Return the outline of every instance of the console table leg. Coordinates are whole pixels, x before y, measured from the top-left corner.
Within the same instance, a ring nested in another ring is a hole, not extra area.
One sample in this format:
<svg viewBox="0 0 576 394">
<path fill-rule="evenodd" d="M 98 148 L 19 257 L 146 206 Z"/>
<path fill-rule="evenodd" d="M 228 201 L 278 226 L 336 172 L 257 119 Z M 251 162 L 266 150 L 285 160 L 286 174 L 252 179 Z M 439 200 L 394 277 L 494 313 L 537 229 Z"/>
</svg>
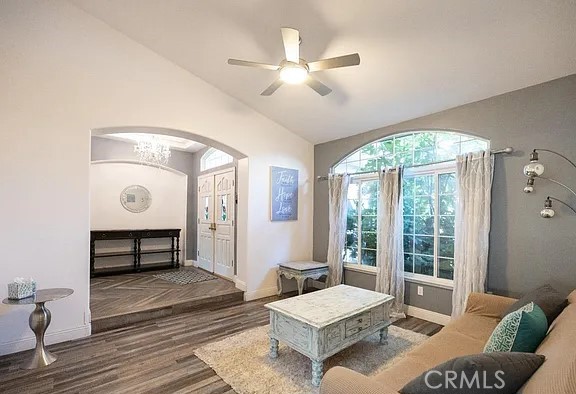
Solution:
<svg viewBox="0 0 576 394">
<path fill-rule="evenodd" d="M 278 292 L 278 296 L 281 296 L 282 294 L 282 284 L 281 273 L 279 269 L 277 272 L 277 282 Z"/>
<path fill-rule="evenodd" d="M 388 331 L 388 327 L 387 327 L 380 329 L 380 343 L 383 344 L 387 344 Z"/>
<path fill-rule="evenodd" d="M 297 284 L 298 290 L 298 294 L 302 296 L 304 284 L 306 280 L 306 278 L 304 277 L 296 277 Z"/>
<path fill-rule="evenodd" d="M 274 338 L 270 338 L 270 350 L 269 354 L 270 358 L 274 359 L 278 357 L 278 350 L 279 342 L 278 340 Z"/>
<path fill-rule="evenodd" d="M 44 303 L 37 303 L 35 308 L 29 318 L 29 324 L 36 337 L 36 345 L 32 359 L 28 364 L 23 367 L 26 369 L 33 369 L 46 366 L 54 362 L 58 358 L 56 356 L 46 350 L 44 340 L 44 334 L 51 321 L 51 312 L 45 307 Z"/>
<path fill-rule="evenodd" d="M 323 361 L 320 361 L 312 360 L 312 385 L 316 387 L 320 386 L 321 381 L 323 374 Z"/>
</svg>

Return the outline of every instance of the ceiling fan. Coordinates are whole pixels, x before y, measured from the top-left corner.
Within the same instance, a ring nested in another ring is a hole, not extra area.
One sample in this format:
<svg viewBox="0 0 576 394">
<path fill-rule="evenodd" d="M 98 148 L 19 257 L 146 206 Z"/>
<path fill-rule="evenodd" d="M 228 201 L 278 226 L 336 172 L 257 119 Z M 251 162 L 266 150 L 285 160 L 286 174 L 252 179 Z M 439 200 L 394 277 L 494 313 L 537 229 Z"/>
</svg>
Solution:
<svg viewBox="0 0 576 394">
<path fill-rule="evenodd" d="M 298 30 L 291 28 L 281 28 L 282 37 L 285 51 L 286 58 L 281 61 L 279 65 L 273 65 L 256 62 L 233 59 L 228 59 L 228 64 L 233 65 L 253 67 L 275 71 L 279 71 L 279 76 L 272 84 L 260 94 L 264 96 L 269 96 L 285 83 L 290 84 L 296 84 L 305 83 L 323 97 L 333 91 L 328 87 L 311 76 L 310 73 L 336 68 L 360 65 L 360 58 L 358 53 L 310 62 L 308 62 L 301 58 L 299 48 L 301 40 Z"/>
</svg>

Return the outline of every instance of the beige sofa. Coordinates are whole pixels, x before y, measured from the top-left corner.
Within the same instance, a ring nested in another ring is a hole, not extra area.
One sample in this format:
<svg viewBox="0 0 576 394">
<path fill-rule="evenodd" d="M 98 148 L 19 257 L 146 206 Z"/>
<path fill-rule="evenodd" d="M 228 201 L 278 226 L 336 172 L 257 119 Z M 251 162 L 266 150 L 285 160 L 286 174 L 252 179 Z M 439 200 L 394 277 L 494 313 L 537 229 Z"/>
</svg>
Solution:
<svg viewBox="0 0 576 394">
<path fill-rule="evenodd" d="M 396 394 L 406 383 L 427 370 L 449 359 L 465 355 L 481 353 L 487 340 L 500 320 L 500 314 L 516 301 L 515 299 L 485 294 L 474 293 L 469 296 L 465 314 L 451 322 L 437 334 L 415 348 L 384 371 L 374 376 L 368 377 L 348 369 L 340 367 L 334 367 L 327 372 L 320 387 L 320 394 Z M 547 336 L 538 348 L 537 353 L 545 356 L 546 360 L 519 392 L 523 394 L 576 394 L 576 290 L 568 296 L 569 304 L 551 325 Z"/>
</svg>

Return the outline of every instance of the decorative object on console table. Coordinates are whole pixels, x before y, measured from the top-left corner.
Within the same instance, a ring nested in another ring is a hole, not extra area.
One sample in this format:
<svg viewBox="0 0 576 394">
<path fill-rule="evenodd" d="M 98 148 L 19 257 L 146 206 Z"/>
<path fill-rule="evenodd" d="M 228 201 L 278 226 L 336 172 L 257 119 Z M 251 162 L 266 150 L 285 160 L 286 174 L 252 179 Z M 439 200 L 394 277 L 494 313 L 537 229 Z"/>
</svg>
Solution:
<svg viewBox="0 0 576 394">
<path fill-rule="evenodd" d="M 16 277 L 12 282 L 8 284 L 8 299 L 13 300 L 18 300 L 30 297 L 35 295 L 36 289 L 36 282 L 31 278 L 27 280 L 20 277 Z"/>
<path fill-rule="evenodd" d="M 576 168 L 576 163 L 575 163 L 567 157 L 555 151 L 547 149 L 538 148 L 533 150 L 530 155 L 530 161 L 523 169 L 524 175 L 528 177 L 527 183 L 523 190 L 526 193 L 532 193 L 534 190 L 535 179 L 538 178 L 547 180 L 560 186 L 569 191 L 572 195 L 576 196 L 576 191 L 565 184 L 554 179 L 544 176 L 543 175 L 545 168 L 543 164 L 539 162 L 539 156 L 538 151 L 548 152 L 556 155 L 562 158 L 575 168 Z M 556 201 L 564 205 L 576 213 L 576 209 L 569 204 L 557 198 L 550 196 L 548 196 L 545 201 L 544 206 L 540 213 L 541 217 L 546 219 L 554 217 L 555 212 L 552 208 L 552 200 Z"/>
<path fill-rule="evenodd" d="M 143 270 L 166 268 L 178 268 L 180 255 L 180 229 L 146 229 L 144 230 L 97 230 L 91 231 L 90 254 L 90 267 L 91 277 L 100 274 L 109 274 L 133 272 L 139 272 Z M 130 250 L 97 253 L 96 248 L 96 241 L 106 241 L 108 240 L 133 240 L 132 245 Z M 96 259 L 116 257 L 122 256 L 132 256 L 132 264 L 118 267 L 97 269 L 95 266 Z M 170 238 L 171 242 L 170 248 L 156 249 L 142 249 L 142 239 L 154 239 L 156 238 Z M 141 259 L 143 255 L 151 255 L 154 254 L 170 254 L 170 261 L 144 265 L 143 267 Z"/>
<path fill-rule="evenodd" d="M 292 262 L 280 263 L 277 270 L 278 291 L 278 295 L 282 295 L 282 282 L 281 275 L 288 279 L 296 279 L 298 290 L 298 294 L 301 296 L 306 279 L 318 280 L 323 276 L 327 276 L 329 271 L 328 263 L 323 263 L 311 261 L 300 261 L 298 262 Z"/>
<path fill-rule="evenodd" d="M 34 296 L 19 300 L 5 299 L 1 302 L 8 305 L 25 305 L 36 304 L 35 308 L 29 318 L 29 324 L 36 337 L 36 345 L 33 356 L 29 363 L 22 367 L 26 369 L 33 369 L 46 366 L 54 362 L 58 357 L 45 349 L 44 335 L 51 321 L 51 313 L 45 306 L 45 302 L 53 301 L 67 297 L 75 292 L 71 289 L 67 288 L 53 288 L 46 289 L 38 290 Z"/>
<path fill-rule="evenodd" d="M 389 295 L 345 285 L 340 285 L 315 292 L 270 303 L 265 305 L 270 311 L 270 358 L 278 358 L 278 342 L 282 341 L 288 346 L 309 358 L 312 363 L 312 382 L 313 386 L 319 386 L 323 373 L 323 364 L 324 360 L 372 334 L 380 331 L 380 343 L 386 343 L 388 327 L 391 323 L 390 318 L 390 305 L 395 297 Z"/>
<path fill-rule="evenodd" d="M 271 221 L 285 221 L 298 220 L 298 170 L 271 166 Z"/>
</svg>

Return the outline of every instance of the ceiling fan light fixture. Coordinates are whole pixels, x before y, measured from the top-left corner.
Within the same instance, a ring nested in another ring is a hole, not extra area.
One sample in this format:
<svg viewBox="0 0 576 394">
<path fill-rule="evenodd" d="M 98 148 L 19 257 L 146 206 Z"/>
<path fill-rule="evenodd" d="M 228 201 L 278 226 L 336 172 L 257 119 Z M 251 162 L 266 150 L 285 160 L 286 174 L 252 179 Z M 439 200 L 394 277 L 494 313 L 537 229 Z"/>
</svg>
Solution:
<svg viewBox="0 0 576 394">
<path fill-rule="evenodd" d="M 307 78 L 308 74 L 308 70 L 304 66 L 293 64 L 289 65 L 286 65 L 281 68 L 280 73 L 280 78 L 284 83 L 291 84 L 300 84 L 304 82 Z"/>
</svg>

